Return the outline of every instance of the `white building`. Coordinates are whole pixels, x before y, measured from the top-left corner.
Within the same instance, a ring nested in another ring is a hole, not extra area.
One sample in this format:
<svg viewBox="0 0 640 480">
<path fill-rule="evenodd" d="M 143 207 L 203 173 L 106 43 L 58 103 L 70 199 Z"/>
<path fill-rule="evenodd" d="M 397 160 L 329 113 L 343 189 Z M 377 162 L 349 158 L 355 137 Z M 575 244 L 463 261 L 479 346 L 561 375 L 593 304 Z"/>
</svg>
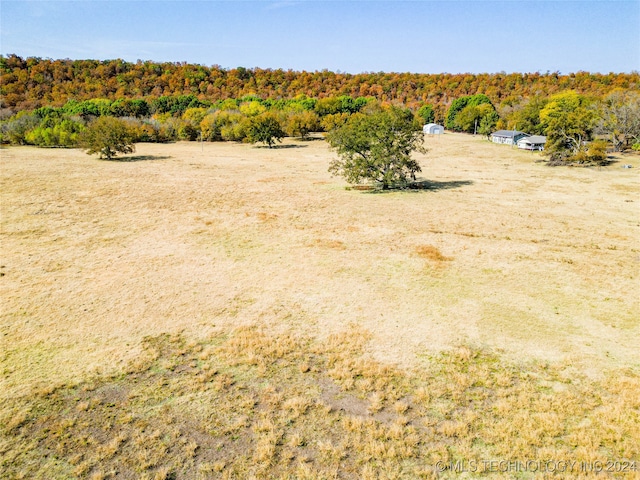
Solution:
<svg viewBox="0 0 640 480">
<path fill-rule="evenodd" d="M 534 151 L 536 150 L 540 151 L 544 150 L 544 146 L 546 142 L 546 137 L 538 135 L 533 135 L 521 139 L 517 141 L 517 145 L 519 149 L 522 149 Z"/>
<path fill-rule="evenodd" d="M 530 135 L 526 133 L 515 130 L 499 130 L 491 134 L 491 141 L 495 143 L 513 145 L 517 143 L 521 139 L 525 137 L 529 137 Z"/>
<path fill-rule="evenodd" d="M 430 123 L 423 126 L 423 133 L 426 134 L 443 134 L 444 132 L 444 127 L 440 125 L 434 123 Z"/>
</svg>

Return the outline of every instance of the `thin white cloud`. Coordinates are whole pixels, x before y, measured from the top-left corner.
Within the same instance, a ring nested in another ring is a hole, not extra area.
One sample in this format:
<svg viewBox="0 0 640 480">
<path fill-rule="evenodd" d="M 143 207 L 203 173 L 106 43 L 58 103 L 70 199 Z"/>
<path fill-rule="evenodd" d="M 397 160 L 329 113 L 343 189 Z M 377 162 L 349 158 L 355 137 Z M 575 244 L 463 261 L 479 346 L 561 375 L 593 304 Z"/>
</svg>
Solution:
<svg viewBox="0 0 640 480">
<path fill-rule="evenodd" d="M 288 8 L 297 6 L 301 4 L 303 2 L 299 1 L 295 1 L 291 0 L 289 1 L 286 0 L 282 1 L 271 3 L 265 8 L 268 10 L 275 10 Z"/>
</svg>

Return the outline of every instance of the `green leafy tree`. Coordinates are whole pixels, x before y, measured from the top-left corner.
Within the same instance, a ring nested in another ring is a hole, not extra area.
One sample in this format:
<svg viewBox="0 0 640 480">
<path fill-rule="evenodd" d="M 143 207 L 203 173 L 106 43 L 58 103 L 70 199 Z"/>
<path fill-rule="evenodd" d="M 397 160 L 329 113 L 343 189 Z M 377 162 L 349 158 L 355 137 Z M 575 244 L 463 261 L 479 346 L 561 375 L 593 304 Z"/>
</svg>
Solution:
<svg viewBox="0 0 640 480">
<path fill-rule="evenodd" d="M 186 110 L 182 116 L 182 119 L 187 121 L 195 126 L 199 126 L 199 125 L 207 114 L 208 110 L 205 108 L 200 107 L 198 108 L 190 108 Z"/>
<path fill-rule="evenodd" d="M 134 139 L 134 135 L 129 128 L 126 122 L 120 119 L 112 117 L 99 117 L 88 125 L 88 126 L 79 136 L 79 145 L 89 154 L 99 153 L 99 158 L 111 159 L 119 153 L 130 153 L 135 151 Z"/>
<path fill-rule="evenodd" d="M 496 130 L 496 126 L 499 120 L 498 113 L 494 111 L 486 115 L 481 118 L 478 127 L 477 133 L 484 135 L 489 139 L 491 133 Z"/>
<path fill-rule="evenodd" d="M 498 118 L 498 114 L 492 104 L 488 103 L 484 103 L 479 105 L 468 105 L 457 114 L 455 118 L 454 124 L 457 130 L 469 133 L 477 132 L 478 127 L 486 134 L 485 130 L 493 128 L 497 122 Z"/>
<path fill-rule="evenodd" d="M 339 113 L 335 114 L 330 114 L 323 117 L 320 121 L 320 126 L 326 133 L 342 125 L 349 119 L 350 115 L 346 113 Z"/>
<path fill-rule="evenodd" d="M 252 100 L 247 102 L 242 103 L 239 108 L 241 113 L 249 117 L 257 116 L 267 111 L 267 107 L 263 106 L 261 102 L 256 100 Z"/>
<path fill-rule="evenodd" d="M 83 129 L 83 124 L 68 118 L 52 117 L 47 117 L 41 121 L 39 126 L 30 131 L 25 138 L 27 143 L 38 146 L 45 147 L 71 147 L 77 145 L 78 136 Z"/>
<path fill-rule="evenodd" d="M 314 98 L 310 98 L 303 94 L 298 94 L 289 102 L 294 104 L 299 105 L 305 110 L 314 110 L 314 109 L 318 100 Z"/>
<path fill-rule="evenodd" d="M 452 130 L 460 130 L 459 126 L 456 123 L 456 118 L 459 113 L 467 107 L 478 106 L 484 104 L 491 104 L 493 107 L 489 98 L 483 94 L 478 94 L 470 96 L 466 96 L 455 99 L 452 103 L 447 113 L 445 124 L 446 128 Z"/>
<path fill-rule="evenodd" d="M 319 116 L 323 117 L 327 115 L 341 113 L 342 109 L 343 102 L 339 98 L 335 97 L 328 97 L 319 99 L 314 107 L 316 112 Z"/>
<path fill-rule="evenodd" d="M 277 141 L 279 142 L 286 135 L 276 115 L 271 112 L 266 112 L 254 117 L 251 117 L 249 123 L 247 131 L 247 140 L 252 143 L 261 142 L 266 144 L 271 149 Z"/>
<path fill-rule="evenodd" d="M 210 115 L 204 118 L 201 124 L 201 128 L 203 128 L 203 135 L 205 139 L 231 141 L 242 141 L 246 139 L 249 120 L 244 115 L 237 111 L 222 110 L 224 111 L 217 111 Z"/>
<path fill-rule="evenodd" d="M 542 109 L 544 109 L 548 102 L 547 98 L 535 96 L 522 105 L 514 107 L 514 109 L 510 114 L 506 116 L 506 125 L 517 125 L 518 130 L 534 135 L 540 135 L 544 134 L 544 127 L 541 123 L 540 118 L 540 113 Z"/>
<path fill-rule="evenodd" d="M 414 178 L 416 173 L 421 171 L 419 164 L 411 157 L 412 151 L 426 152 L 423 142 L 423 136 L 420 122 L 416 120 L 412 111 L 394 106 L 380 109 L 369 114 L 358 113 L 350 116 L 344 124 L 333 129 L 326 135 L 330 146 L 338 153 L 338 158 L 331 162 L 329 169 L 332 174 L 342 176 L 350 183 L 356 184 L 365 181 L 372 181 L 381 184 L 383 190 L 407 184 L 409 177 Z"/>
<path fill-rule="evenodd" d="M 148 116 L 150 112 L 148 103 L 142 99 L 133 99 L 119 98 L 110 105 L 110 115 L 118 117 L 134 117 L 139 118 Z"/>
<path fill-rule="evenodd" d="M 545 152 L 549 155 L 552 162 L 559 162 L 572 161 L 580 152 L 586 148 L 587 143 L 592 137 L 597 118 L 596 112 L 587 98 L 572 90 L 552 96 L 547 104 L 540 112 L 540 120 L 547 138 L 547 142 L 545 146 Z"/>
<path fill-rule="evenodd" d="M 417 112 L 418 116 L 420 116 L 422 120 L 425 124 L 433 123 L 435 119 L 435 113 L 432 105 L 426 104 L 419 108 Z"/>
</svg>

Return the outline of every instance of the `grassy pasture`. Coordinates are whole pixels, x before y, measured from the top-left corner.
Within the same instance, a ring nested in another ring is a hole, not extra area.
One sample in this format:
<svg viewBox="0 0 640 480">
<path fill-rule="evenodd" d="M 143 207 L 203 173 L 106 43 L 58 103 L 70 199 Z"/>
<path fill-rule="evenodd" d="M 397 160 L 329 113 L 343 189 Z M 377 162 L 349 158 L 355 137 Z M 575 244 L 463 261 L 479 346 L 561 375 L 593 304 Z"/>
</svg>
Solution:
<svg viewBox="0 0 640 480">
<path fill-rule="evenodd" d="M 331 153 L 323 141 L 287 141 L 277 150 L 234 144 L 141 145 L 126 161 L 103 162 L 74 150 L 14 148 L 0 150 L 2 210 L 0 344 L 0 473 L 10 478 L 457 478 L 456 472 L 438 470 L 435 463 L 490 459 L 599 461 L 640 459 L 640 382 L 639 378 L 640 160 L 630 155 L 603 169 L 548 168 L 535 161 L 538 155 L 488 143 L 478 137 L 449 134 L 426 140 L 431 152 L 421 157 L 424 190 L 383 193 L 350 189 L 326 172 Z M 490 470 L 466 473 L 504 479 L 505 472 Z"/>
</svg>

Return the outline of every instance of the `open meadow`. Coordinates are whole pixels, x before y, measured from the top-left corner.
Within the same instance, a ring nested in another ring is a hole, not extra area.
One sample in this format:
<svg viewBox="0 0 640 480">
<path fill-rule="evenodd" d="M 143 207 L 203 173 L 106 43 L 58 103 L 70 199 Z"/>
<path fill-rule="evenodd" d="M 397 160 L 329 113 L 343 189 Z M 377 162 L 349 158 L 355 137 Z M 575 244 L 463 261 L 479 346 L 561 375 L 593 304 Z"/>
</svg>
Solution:
<svg viewBox="0 0 640 480">
<path fill-rule="evenodd" d="M 606 168 L 545 167 L 538 154 L 492 144 L 479 136 L 449 133 L 425 139 L 430 152 L 416 155 L 424 171 L 417 177 L 424 188 L 384 193 L 353 188 L 326 171 L 333 154 L 323 140 L 287 140 L 275 149 L 230 143 L 137 144 L 137 152 L 116 161 L 101 161 L 78 150 L 13 147 L 0 150 L 2 216 L 0 270 L 0 478 L 458 478 L 454 467 L 466 462 L 468 477 L 505 478 L 566 477 L 569 471 L 551 471 L 542 461 L 573 462 L 570 476 L 595 476 L 597 462 L 613 462 L 608 476 L 637 479 L 640 461 L 640 155 L 620 155 Z M 539 462 L 517 472 L 484 461 Z"/>
</svg>

